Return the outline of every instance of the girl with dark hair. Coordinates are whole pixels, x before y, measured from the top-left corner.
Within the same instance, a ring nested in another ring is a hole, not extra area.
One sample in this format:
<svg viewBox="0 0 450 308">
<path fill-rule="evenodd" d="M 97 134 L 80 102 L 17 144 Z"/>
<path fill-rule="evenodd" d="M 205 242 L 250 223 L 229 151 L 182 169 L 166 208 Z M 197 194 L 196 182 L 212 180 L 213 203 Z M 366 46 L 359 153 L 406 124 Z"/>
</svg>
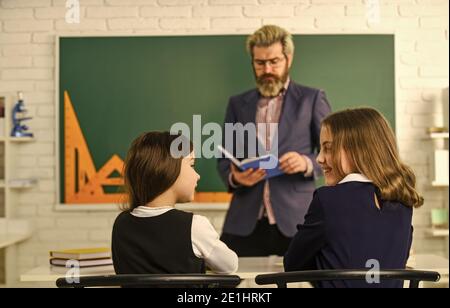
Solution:
<svg viewBox="0 0 450 308">
<path fill-rule="evenodd" d="M 114 223 L 112 238 L 112 251 L 114 267 L 117 274 L 187 274 L 204 273 L 207 268 L 217 273 L 228 274 L 237 271 L 238 259 L 236 254 L 220 241 L 219 236 L 207 218 L 175 209 L 175 204 L 189 202 L 193 200 L 195 188 L 200 177 L 194 169 L 195 158 L 191 143 L 186 140 L 182 140 L 184 145 L 189 144 L 191 148 L 182 155 L 174 155 L 172 146 L 178 142 L 185 137 L 164 132 L 150 132 L 142 135 L 133 142 L 126 159 L 125 166 L 125 185 L 128 196 L 127 204 Z"/>
</svg>

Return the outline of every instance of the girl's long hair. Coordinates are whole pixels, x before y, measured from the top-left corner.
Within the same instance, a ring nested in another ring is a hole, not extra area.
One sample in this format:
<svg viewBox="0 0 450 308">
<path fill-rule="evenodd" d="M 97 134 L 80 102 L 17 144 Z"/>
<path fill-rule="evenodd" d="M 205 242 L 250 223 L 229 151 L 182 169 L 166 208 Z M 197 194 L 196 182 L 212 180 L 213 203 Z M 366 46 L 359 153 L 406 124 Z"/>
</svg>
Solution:
<svg viewBox="0 0 450 308">
<path fill-rule="evenodd" d="M 322 122 L 322 127 L 328 129 L 333 139 L 331 148 L 333 163 L 340 177 L 345 176 L 340 163 L 340 156 L 341 148 L 345 152 L 356 172 L 363 174 L 371 180 L 378 189 L 382 200 L 397 201 L 407 206 L 417 208 L 423 205 L 424 200 L 415 189 L 416 179 L 412 169 L 403 163 L 400 159 L 394 134 L 388 122 L 377 110 L 370 108 L 357 108 L 333 113 Z"/>
</svg>

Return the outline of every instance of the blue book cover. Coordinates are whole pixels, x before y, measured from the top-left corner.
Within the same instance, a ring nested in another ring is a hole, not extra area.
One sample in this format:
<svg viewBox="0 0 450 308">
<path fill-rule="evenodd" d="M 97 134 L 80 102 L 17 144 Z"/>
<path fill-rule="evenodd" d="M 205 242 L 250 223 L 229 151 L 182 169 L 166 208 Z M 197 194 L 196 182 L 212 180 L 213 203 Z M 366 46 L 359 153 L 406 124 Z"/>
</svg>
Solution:
<svg viewBox="0 0 450 308">
<path fill-rule="evenodd" d="M 219 144 L 218 148 L 224 155 L 224 156 L 232 161 L 232 163 L 242 171 L 247 170 L 251 168 L 256 169 L 260 168 L 266 170 L 266 179 L 278 176 L 285 173 L 279 168 L 279 161 L 274 155 L 270 154 L 258 157 L 246 159 L 241 161 L 237 160 L 233 155 L 221 146 Z M 271 168 L 267 168 L 267 166 L 275 166 Z"/>
</svg>

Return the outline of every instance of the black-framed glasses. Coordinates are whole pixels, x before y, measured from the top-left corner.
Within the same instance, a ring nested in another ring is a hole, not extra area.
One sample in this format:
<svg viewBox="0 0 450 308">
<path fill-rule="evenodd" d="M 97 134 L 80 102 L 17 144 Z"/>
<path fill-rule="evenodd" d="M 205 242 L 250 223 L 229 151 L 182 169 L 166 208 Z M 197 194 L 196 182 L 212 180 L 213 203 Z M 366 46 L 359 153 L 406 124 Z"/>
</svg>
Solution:
<svg viewBox="0 0 450 308">
<path fill-rule="evenodd" d="M 277 68 L 281 66 L 285 59 L 286 61 L 286 56 L 283 57 L 278 57 L 270 59 L 265 60 L 257 59 L 253 59 L 253 61 L 255 68 L 261 69 L 265 67 L 267 63 L 270 67 L 275 68 Z"/>
</svg>

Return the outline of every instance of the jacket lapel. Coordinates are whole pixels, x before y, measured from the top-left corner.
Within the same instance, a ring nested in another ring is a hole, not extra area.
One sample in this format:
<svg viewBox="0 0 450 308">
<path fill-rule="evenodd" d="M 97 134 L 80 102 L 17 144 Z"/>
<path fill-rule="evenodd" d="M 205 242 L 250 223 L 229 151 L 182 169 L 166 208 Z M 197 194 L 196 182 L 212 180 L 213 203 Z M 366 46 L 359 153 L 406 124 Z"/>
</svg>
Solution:
<svg viewBox="0 0 450 308">
<path fill-rule="evenodd" d="M 302 94 L 299 87 L 295 83 L 291 81 L 286 93 L 283 104 L 278 127 L 278 151 L 288 135 L 289 136 L 292 125 L 296 118 L 297 110 L 300 104 Z M 259 97 L 258 90 L 253 90 L 244 97 L 244 106 L 242 107 L 241 122 L 244 125 L 248 123 L 256 123 L 256 114 Z M 262 155 L 266 153 L 258 153 L 258 155 Z M 273 142 L 276 142 L 275 138 Z"/>
<path fill-rule="evenodd" d="M 279 150 L 285 139 L 292 132 L 290 132 L 293 122 L 296 118 L 297 111 L 301 101 L 302 94 L 299 87 L 291 81 L 287 90 L 283 105 L 278 127 L 278 142 Z"/>
<path fill-rule="evenodd" d="M 242 124 L 244 125 L 248 123 L 255 123 L 256 119 L 257 106 L 259 98 L 258 90 L 254 90 L 247 94 L 244 99 L 245 103 L 242 109 L 243 110 L 242 117 Z"/>
</svg>

